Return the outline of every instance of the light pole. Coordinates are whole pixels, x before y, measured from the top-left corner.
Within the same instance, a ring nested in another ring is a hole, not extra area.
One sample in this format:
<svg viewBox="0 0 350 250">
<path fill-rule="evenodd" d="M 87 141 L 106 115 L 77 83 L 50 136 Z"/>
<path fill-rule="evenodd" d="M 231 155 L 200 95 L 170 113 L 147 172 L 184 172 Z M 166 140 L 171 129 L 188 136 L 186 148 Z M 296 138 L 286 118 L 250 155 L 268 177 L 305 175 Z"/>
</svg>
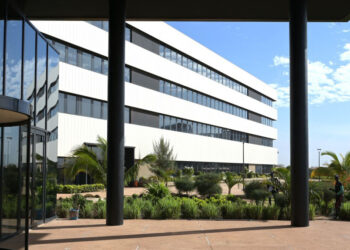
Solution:
<svg viewBox="0 0 350 250">
<path fill-rule="evenodd" d="M 318 164 L 320 168 L 320 163 L 321 151 L 323 149 L 320 148 L 316 150 L 318 150 L 318 162 L 319 164 Z"/>
<path fill-rule="evenodd" d="M 13 137 L 10 136 L 6 137 L 7 141 L 7 162 L 6 160 L 7 164 L 6 164 L 8 167 L 9 163 L 9 150 L 10 140 L 12 140 L 12 138 Z"/>
</svg>

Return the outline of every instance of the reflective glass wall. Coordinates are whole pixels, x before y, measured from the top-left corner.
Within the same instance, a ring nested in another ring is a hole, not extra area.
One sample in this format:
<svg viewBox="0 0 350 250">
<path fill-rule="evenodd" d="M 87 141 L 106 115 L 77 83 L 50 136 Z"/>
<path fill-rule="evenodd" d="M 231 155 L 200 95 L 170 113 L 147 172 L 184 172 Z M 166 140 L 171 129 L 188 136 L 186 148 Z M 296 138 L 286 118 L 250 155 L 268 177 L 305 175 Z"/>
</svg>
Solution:
<svg viewBox="0 0 350 250">
<path fill-rule="evenodd" d="M 58 84 L 58 72 L 59 55 L 56 51 L 35 28 L 32 24 L 21 15 L 17 8 L 8 2 L 0 1 L 0 94 L 28 101 L 32 106 L 33 112 L 31 134 L 27 133 L 25 126 L 0 127 L 0 241 L 21 231 L 24 227 L 25 203 L 25 177 L 28 169 L 30 177 L 30 205 L 31 227 L 36 225 L 55 215 L 56 195 L 55 190 L 57 175 L 57 136 Z M 27 164 L 27 139 L 29 135 L 31 140 L 30 149 L 30 165 Z"/>
</svg>

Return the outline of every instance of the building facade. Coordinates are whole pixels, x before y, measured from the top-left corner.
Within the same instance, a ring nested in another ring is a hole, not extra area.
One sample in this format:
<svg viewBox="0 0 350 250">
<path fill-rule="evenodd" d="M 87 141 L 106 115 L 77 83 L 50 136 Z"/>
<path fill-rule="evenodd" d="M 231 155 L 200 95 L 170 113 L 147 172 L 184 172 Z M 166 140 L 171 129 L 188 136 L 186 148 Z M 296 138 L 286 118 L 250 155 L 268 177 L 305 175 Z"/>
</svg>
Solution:
<svg viewBox="0 0 350 250">
<path fill-rule="evenodd" d="M 27 127 L 18 125 L 11 126 L 3 123 L 0 129 L 0 241 L 23 230 L 25 213 L 25 179 L 27 171 L 29 171 L 30 181 L 29 185 L 30 201 L 29 209 L 30 215 L 30 226 L 34 226 L 46 220 L 55 216 L 57 168 L 57 130 L 58 92 L 59 54 L 47 41 L 43 35 L 27 20 L 20 13 L 17 8 L 3 0 L 0 5 L 0 96 L 30 102 L 32 109 L 32 114 L 30 139 L 30 165 L 27 164 Z"/>
<path fill-rule="evenodd" d="M 125 81 L 125 146 L 134 149 L 134 154 L 137 159 L 153 152 L 153 143 L 164 137 L 173 146 L 178 167 L 191 166 L 198 170 L 207 171 L 241 171 L 245 164 L 250 170 L 258 172 L 269 172 L 272 166 L 277 164 L 278 151 L 273 146 L 273 141 L 277 139 L 277 130 L 272 126 L 277 117 L 277 110 L 272 106 L 277 97 L 275 90 L 255 77 L 163 22 L 127 22 L 126 34 Z M 108 22 L 34 21 L 34 25 L 39 29 L 60 53 L 58 125 L 58 144 L 57 148 L 59 167 L 70 156 L 72 149 L 84 143 L 95 143 L 98 135 L 106 138 L 107 132 L 108 26 Z"/>
</svg>

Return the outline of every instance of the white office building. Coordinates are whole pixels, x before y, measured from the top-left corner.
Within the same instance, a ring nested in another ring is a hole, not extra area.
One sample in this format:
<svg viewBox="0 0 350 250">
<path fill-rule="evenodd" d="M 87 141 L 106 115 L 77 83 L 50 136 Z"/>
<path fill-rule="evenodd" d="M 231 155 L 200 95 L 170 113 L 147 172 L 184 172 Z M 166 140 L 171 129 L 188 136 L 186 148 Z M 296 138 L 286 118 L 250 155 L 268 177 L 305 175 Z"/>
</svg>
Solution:
<svg viewBox="0 0 350 250">
<path fill-rule="evenodd" d="M 243 164 L 249 166 L 250 170 L 258 172 L 269 172 L 272 166 L 278 163 L 278 151 L 273 146 L 273 141 L 277 139 L 277 129 L 272 126 L 277 117 L 277 110 L 272 106 L 278 95 L 275 90 L 260 80 L 167 24 L 163 22 L 127 22 L 126 36 L 125 103 L 125 145 L 136 159 L 153 152 L 153 143 L 163 137 L 173 145 L 178 167 L 191 166 L 199 170 L 241 171 Z M 60 53 L 58 126 L 55 132 L 58 137 L 57 151 L 60 162 L 71 154 L 72 149 L 84 143 L 94 144 L 98 135 L 107 138 L 107 101 L 108 41 L 107 22 L 57 21 L 36 21 L 32 22 L 51 42 Z"/>
</svg>

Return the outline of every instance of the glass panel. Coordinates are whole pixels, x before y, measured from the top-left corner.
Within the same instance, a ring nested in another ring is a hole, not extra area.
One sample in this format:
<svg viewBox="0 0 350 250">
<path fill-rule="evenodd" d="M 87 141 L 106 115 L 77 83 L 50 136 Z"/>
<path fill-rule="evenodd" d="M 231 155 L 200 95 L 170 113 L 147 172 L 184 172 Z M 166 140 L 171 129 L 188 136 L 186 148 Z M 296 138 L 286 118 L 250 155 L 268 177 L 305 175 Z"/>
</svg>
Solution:
<svg viewBox="0 0 350 250">
<path fill-rule="evenodd" d="M 188 90 L 185 88 L 183 88 L 182 98 L 185 100 L 187 100 L 187 96 Z"/>
<path fill-rule="evenodd" d="M 4 94 L 3 93 L 3 55 L 4 57 L 3 53 L 4 37 L 4 22 L 3 18 L 4 18 L 1 14 L 0 24 L 0 95 Z"/>
<path fill-rule="evenodd" d="M 169 94 L 170 94 L 170 88 L 171 84 L 169 82 L 165 82 L 165 87 L 164 91 L 165 89 L 164 93 Z"/>
<path fill-rule="evenodd" d="M 164 119 L 164 128 L 166 129 L 170 129 L 170 117 L 169 116 L 165 116 Z"/>
<path fill-rule="evenodd" d="M 162 45 L 160 45 L 159 49 L 160 53 L 159 51 L 160 55 L 160 56 L 164 57 L 164 46 Z"/>
<path fill-rule="evenodd" d="M 197 103 L 197 92 L 193 92 L 192 101 L 195 103 Z"/>
<path fill-rule="evenodd" d="M 6 84 L 5 91 L 5 95 L 13 97 L 20 99 L 21 97 L 21 77 L 22 55 L 22 21 L 17 19 L 20 18 L 16 16 L 11 18 L 18 20 L 8 20 L 7 23 L 6 51 L 6 78 L 5 80 Z"/>
<path fill-rule="evenodd" d="M 170 60 L 171 56 L 171 52 L 169 48 L 165 48 L 165 58 Z"/>
<path fill-rule="evenodd" d="M 83 68 L 90 70 L 91 70 L 92 64 L 92 59 L 90 54 L 83 52 L 82 57 L 82 64 Z"/>
<path fill-rule="evenodd" d="M 93 117 L 96 118 L 101 118 L 101 112 L 102 108 L 101 106 L 101 102 L 97 100 L 94 100 L 92 101 L 93 105 Z"/>
<path fill-rule="evenodd" d="M 2 190 L 3 194 L 2 207 L 2 236 L 6 236 L 13 233 L 17 232 L 17 216 L 18 208 L 19 168 L 19 127 L 10 127 L 4 128 L 3 153 L 4 154 L 3 161 L 3 183 Z"/>
<path fill-rule="evenodd" d="M 187 99 L 188 101 L 192 102 L 192 91 L 190 90 L 188 90 L 188 94 Z"/>
<path fill-rule="evenodd" d="M 124 110 L 124 122 L 126 123 L 130 123 L 130 109 L 127 107 L 125 107 Z"/>
<path fill-rule="evenodd" d="M 182 98 L 182 87 L 178 86 L 177 87 L 177 97 Z"/>
<path fill-rule="evenodd" d="M 103 113 L 102 117 L 103 119 L 107 119 L 108 117 L 108 104 L 106 102 L 102 102 L 102 109 Z"/>
<path fill-rule="evenodd" d="M 24 36 L 25 41 L 24 48 L 24 72 L 25 72 L 23 80 L 24 80 L 24 99 L 29 101 L 32 105 L 34 108 L 34 103 L 35 75 L 35 36 L 36 34 L 34 30 L 30 25 L 26 23 L 25 26 Z"/>
<path fill-rule="evenodd" d="M 124 75 L 125 79 L 124 78 L 125 82 L 130 82 L 130 68 L 126 67 L 125 66 L 125 71 Z"/>
<path fill-rule="evenodd" d="M 161 80 L 159 82 L 159 91 L 163 93 L 164 91 L 164 82 L 165 81 Z"/>
<path fill-rule="evenodd" d="M 164 116 L 163 115 L 159 115 L 159 128 L 163 129 L 164 127 Z"/>
<path fill-rule="evenodd" d="M 108 60 L 103 60 L 103 74 L 108 75 Z"/>
<path fill-rule="evenodd" d="M 177 64 L 180 64 L 181 66 L 182 62 L 182 55 L 178 53 L 177 56 L 177 62 L 176 60 Z"/>
<path fill-rule="evenodd" d="M 66 46 L 56 41 L 55 40 L 54 46 L 58 51 L 60 55 L 60 61 L 65 62 L 66 62 L 67 58 L 66 60 Z"/>
<path fill-rule="evenodd" d="M 126 27 L 125 30 L 125 40 L 130 42 L 131 40 L 131 33 L 130 28 Z"/>
<path fill-rule="evenodd" d="M 34 205 L 33 214 L 34 224 L 36 224 L 41 220 L 43 219 L 43 176 L 44 164 L 43 160 L 44 156 L 44 137 L 36 134 L 35 139 L 35 159 L 34 170 L 33 176 L 34 174 L 33 187 L 34 194 L 33 192 Z"/>
<path fill-rule="evenodd" d="M 177 53 L 175 51 L 171 51 L 171 60 L 172 62 L 176 62 L 177 58 Z"/>
<path fill-rule="evenodd" d="M 72 114 L 76 114 L 76 96 L 71 95 L 67 95 L 67 113 Z"/>
<path fill-rule="evenodd" d="M 102 59 L 100 57 L 94 56 L 93 59 L 93 71 L 100 73 L 102 72 Z M 126 70 L 125 71 L 126 73 Z"/>
<path fill-rule="evenodd" d="M 176 85 L 172 84 L 171 85 L 171 94 L 172 96 L 176 96 L 177 93 L 175 92 L 177 92 L 176 87 Z"/>
<path fill-rule="evenodd" d="M 193 133 L 196 134 L 198 133 L 197 128 L 197 123 L 195 122 L 193 122 Z"/>
<path fill-rule="evenodd" d="M 37 66 L 36 93 L 37 97 L 36 104 L 36 119 L 37 123 L 36 126 L 45 129 L 46 104 L 46 71 L 47 49 L 47 44 L 45 40 L 38 35 L 37 36 Z M 39 111 L 40 113 L 41 111 L 40 116 L 39 115 Z M 39 121 L 40 118 L 40 123 Z"/>
<path fill-rule="evenodd" d="M 73 65 L 77 65 L 77 50 L 75 48 L 69 47 L 68 48 L 68 63 Z"/>
<path fill-rule="evenodd" d="M 182 130 L 183 132 L 182 125 L 182 120 L 178 118 L 177 119 L 176 124 L 177 122 L 176 126 L 176 130 L 181 132 Z"/>
</svg>

